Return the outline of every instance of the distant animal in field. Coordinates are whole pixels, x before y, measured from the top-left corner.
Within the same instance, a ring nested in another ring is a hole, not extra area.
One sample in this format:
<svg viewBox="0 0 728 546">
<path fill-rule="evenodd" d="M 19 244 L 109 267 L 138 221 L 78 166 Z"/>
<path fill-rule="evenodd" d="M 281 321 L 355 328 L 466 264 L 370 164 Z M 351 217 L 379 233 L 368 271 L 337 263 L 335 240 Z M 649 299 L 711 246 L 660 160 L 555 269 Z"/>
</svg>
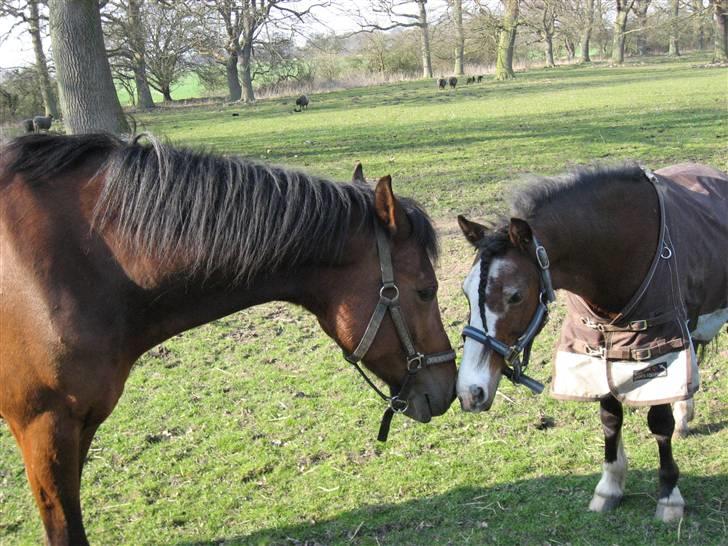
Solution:
<svg viewBox="0 0 728 546">
<path fill-rule="evenodd" d="M 447 80 L 444 78 L 440 78 L 438 81 L 438 88 L 441 89 L 445 89 L 447 84 Z"/>
<path fill-rule="evenodd" d="M 449 81 L 450 88 L 455 89 L 458 81 L 457 77 L 452 76 L 454 77 L 450 77 L 448 81 Z"/>
<path fill-rule="evenodd" d="M 51 127 L 52 121 L 53 119 L 53 115 L 46 116 L 35 116 L 32 120 L 35 132 L 42 130 L 48 131 Z"/>
<path fill-rule="evenodd" d="M 472 83 L 475 83 L 475 76 L 469 76 L 466 81 L 466 85 L 468 85 Z"/>
<path fill-rule="evenodd" d="M 26 133 L 30 133 L 34 132 L 34 127 L 33 120 L 31 119 L 26 119 L 21 122 L 21 125 Z"/>
<path fill-rule="evenodd" d="M 294 111 L 299 112 L 301 112 L 308 107 L 309 103 L 309 99 L 304 95 L 300 95 L 296 100 L 296 108 L 294 108 Z"/>
<path fill-rule="evenodd" d="M 481 83 L 483 79 L 484 76 L 482 75 L 478 75 L 477 78 L 477 83 Z"/>
</svg>

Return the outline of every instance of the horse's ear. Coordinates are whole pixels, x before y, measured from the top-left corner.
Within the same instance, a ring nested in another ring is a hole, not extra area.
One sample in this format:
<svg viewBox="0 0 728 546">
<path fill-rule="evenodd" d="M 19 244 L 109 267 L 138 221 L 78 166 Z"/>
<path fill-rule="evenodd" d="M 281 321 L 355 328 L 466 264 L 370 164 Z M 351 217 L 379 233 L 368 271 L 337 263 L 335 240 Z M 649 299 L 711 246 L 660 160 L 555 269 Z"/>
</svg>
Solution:
<svg viewBox="0 0 728 546">
<path fill-rule="evenodd" d="M 363 173 L 363 168 L 361 162 L 357 162 L 352 177 L 352 183 L 356 184 L 360 184 L 367 185 L 366 180 Z"/>
<path fill-rule="evenodd" d="M 526 250 L 533 240 L 533 234 L 530 225 L 524 220 L 517 218 L 511 218 L 508 230 L 509 238 L 513 245 L 523 251 Z"/>
<path fill-rule="evenodd" d="M 409 236 L 411 229 L 410 223 L 406 213 L 392 191 L 391 180 L 391 176 L 388 175 L 379 179 L 375 189 L 375 206 L 377 217 L 382 223 L 392 236 L 397 236 L 404 239 Z"/>
<path fill-rule="evenodd" d="M 457 219 L 461 230 L 468 241 L 475 246 L 478 242 L 482 240 L 485 235 L 487 230 L 486 226 L 480 224 L 469 220 L 462 215 L 458 215 Z"/>
</svg>

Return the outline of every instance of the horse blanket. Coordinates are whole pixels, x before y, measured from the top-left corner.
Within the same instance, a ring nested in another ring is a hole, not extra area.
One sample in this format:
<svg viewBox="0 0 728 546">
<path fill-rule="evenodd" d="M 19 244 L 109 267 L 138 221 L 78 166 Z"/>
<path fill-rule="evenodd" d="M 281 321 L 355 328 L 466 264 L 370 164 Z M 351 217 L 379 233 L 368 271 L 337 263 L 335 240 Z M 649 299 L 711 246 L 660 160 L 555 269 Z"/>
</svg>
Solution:
<svg viewBox="0 0 728 546">
<path fill-rule="evenodd" d="M 609 321 L 597 315 L 576 295 L 567 292 L 567 316 L 563 325 L 555 359 L 551 393 L 554 398 L 576 400 L 596 400 L 609 393 L 628 405 L 655 405 L 690 398 L 700 385 L 694 342 L 707 342 L 717 335 L 722 325 L 728 322 L 728 175 L 712 168 L 693 164 L 682 164 L 645 174 L 656 190 L 660 204 L 661 224 L 659 242 L 650 270 L 639 289 L 614 321 Z"/>
</svg>

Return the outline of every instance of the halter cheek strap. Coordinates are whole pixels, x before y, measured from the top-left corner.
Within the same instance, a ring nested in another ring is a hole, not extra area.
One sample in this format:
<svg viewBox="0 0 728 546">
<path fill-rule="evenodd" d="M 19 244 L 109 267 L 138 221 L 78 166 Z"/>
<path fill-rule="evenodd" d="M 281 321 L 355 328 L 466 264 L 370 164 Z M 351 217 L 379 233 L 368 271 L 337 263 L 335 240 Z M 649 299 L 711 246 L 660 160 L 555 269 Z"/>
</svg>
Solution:
<svg viewBox="0 0 728 546">
<path fill-rule="evenodd" d="M 344 358 L 353 365 L 369 386 L 388 404 L 381 421 L 378 440 L 383 442 L 387 439 L 392 418 L 395 413 L 404 413 L 408 407 L 408 396 L 412 386 L 412 378 L 422 369 L 454 360 L 456 356 L 453 350 L 436 353 L 426 354 L 417 351 L 414 344 L 402 312 L 399 299 L 399 290 L 395 282 L 388 236 L 379 225 L 375 224 L 375 231 L 381 272 L 382 284 L 379 293 L 379 299 L 360 342 L 351 354 L 344 353 Z M 374 341 L 387 311 L 389 313 L 406 356 L 406 374 L 400 388 L 395 392 L 393 388 L 391 396 L 387 396 L 379 389 L 358 364 L 367 353 Z"/>
<path fill-rule="evenodd" d="M 503 374 L 516 384 L 521 384 L 531 389 L 534 393 L 539 394 L 543 391 L 544 385 L 523 373 L 529 362 L 531 349 L 535 338 L 548 320 L 548 305 L 556 300 L 550 273 L 550 264 L 546 250 L 534 236 L 533 238 L 534 254 L 536 263 L 539 268 L 540 289 L 538 306 L 524 333 L 520 336 L 514 345 L 508 345 L 486 332 L 484 291 L 485 289 L 483 276 L 486 275 L 484 264 L 481 264 L 481 277 L 479 293 L 479 308 L 484 329 L 481 330 L 469 325 L 464 328 L 462 334 L 464 338 L 470 338 L 481 344 L 487 349 L 491 350 L 502 356 L 506 364 Z"/>
</svg>

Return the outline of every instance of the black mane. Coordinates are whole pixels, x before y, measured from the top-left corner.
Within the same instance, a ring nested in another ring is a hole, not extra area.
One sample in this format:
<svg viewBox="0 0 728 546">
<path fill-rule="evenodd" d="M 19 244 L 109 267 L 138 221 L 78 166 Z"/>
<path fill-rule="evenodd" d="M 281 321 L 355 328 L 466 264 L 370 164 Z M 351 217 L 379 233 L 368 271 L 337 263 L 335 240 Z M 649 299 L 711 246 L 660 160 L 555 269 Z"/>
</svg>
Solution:
<svg viewBox="0 0 728 546">
<path fill-rule="evenodd" d="M 365 229 L 371 232 L 375 216 L 373 190 L 363 185 L 336 183 L 297 171 L 244 159 L 173 147 L 148 136 L 148 143 L 128 142 L 103 134 L 64 136 L 38 134 L 18 138 L 7 145 L 0 156 L 11 158 L 4 170 L 22 173 L 32 183 L 38 184 L 97 156 L 101 164 L 97 174 L 105 179 L 94 214 L 94 228 L 101 230 L 112 226 L 123 242 L 141 254 L 154 256 L 163 262 L 174 262 L 181 252 L 189 262 L 190 274 L 210 275 L 214 273 L 224 273 L 246 283 L 258 275 L 313 263 L 336 263 L 352 230 Z M 439 252 L 436 234 L 428 215 L 412 200 L 399 198 L 413 227 L 413 236 L 434 260 Z"/>
</svg>

